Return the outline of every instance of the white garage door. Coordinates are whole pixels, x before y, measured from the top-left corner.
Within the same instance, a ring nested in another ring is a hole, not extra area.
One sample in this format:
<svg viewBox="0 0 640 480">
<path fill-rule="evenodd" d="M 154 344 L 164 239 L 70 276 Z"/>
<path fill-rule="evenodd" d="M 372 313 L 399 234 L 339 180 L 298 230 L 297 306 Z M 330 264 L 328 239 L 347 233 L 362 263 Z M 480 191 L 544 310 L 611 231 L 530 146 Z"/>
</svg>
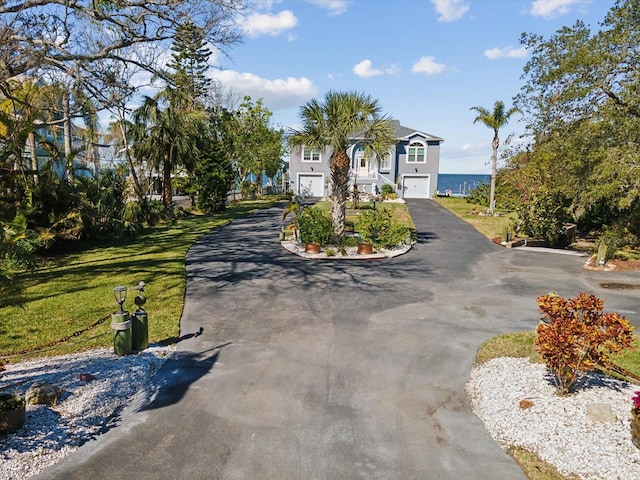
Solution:
<svg viewBox="0 0 640 480">
<path fill-rule="evenodd" d="M 322 174 L 316 174 L 312 175 L 308 174 L 300 174 L 298 177 L 298 194 L 302 196 L 309 197 L 324 197 L 324 182 Z"/>
<path fill-rule="evenodd" d="M 403 179 L 403 194 L 404 198 L 429 198 L 430 176 L 405 176 Z"/>
</svg>

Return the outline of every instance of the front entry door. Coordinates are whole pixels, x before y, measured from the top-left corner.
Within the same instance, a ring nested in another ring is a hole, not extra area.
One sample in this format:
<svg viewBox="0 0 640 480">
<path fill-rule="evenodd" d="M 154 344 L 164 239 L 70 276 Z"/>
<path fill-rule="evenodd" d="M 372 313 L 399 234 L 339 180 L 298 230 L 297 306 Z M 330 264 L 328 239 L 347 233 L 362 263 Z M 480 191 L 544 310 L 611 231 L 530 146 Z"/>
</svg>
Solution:
<svg viewBox="0 0 640 480">
<path fill-rule="evenodd" d="M 369 159 L 364 156 L 365 155 L 359 153 L 356 158 L 358 168 L 357 169 L 357 173 L 358 177 L 362 177 L 367 178 L 369 175 Z"/>
</svg>

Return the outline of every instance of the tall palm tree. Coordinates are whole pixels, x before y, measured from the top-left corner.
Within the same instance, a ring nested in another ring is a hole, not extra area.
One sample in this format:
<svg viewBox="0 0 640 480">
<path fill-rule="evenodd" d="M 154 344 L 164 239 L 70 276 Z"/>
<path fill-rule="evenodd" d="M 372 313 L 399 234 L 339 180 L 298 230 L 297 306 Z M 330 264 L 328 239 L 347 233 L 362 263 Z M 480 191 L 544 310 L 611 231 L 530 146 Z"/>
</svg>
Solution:
<svg viewBox="0 0 640 480">
<path fill-rule="evenodd" d="M 492 166 L 490 192 L 489 213 L 493 215 L 495 208 L 495 185 L 497 173 L 497 155 L 499 144 L 499 129 L 506 125 L 513 114 L 521 112 L 518 108 L 514 107 L 505 112 L 505 104 L 501 101 L 496 101 L 492 112 L 485 108 L 480 106 L 471 107 L 470 110 L 475 110 L 478 114 L 474 120 L 474 124 L 480 122 L 489 128 L 493 129 L 494 133 L 492 144 Z"/>
<path fill-rule="evenodd" d="M 381 108 L 376 100 L 362 93 L 329 91 L 321 102 L 314 99 L 302 106 L 299 115 L 303 123 L 302 130 L 294 130 L 289 138 L 289 143 L 292 148 L 299 148 L 303 147 L 322 150 L 328 147 L 331 149 L 330 165 L 331 179 L 331 197 L 332 203 L 331 212 L 334 234 L 338 240 L 344 238 L 345 216 L 350 170 L 350 160 L 347 151 L 356 135 L 365 148 L 365 155 L 382 158 L 396 141 L 390 120 L 381 114 Z"/>
</svg>

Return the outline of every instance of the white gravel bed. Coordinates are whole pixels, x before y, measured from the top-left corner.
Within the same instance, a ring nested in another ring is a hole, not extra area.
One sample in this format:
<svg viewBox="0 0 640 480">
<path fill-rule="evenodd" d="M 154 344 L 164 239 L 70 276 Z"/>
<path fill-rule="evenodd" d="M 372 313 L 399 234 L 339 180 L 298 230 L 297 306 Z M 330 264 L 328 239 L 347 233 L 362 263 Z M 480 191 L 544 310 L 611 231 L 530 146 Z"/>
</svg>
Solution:
<svg viewBox="0 0 640 480">
<path fill-rule="evenodd" d="M 0 480 L 23 480 L 38 474 L 42 469 L 57 462 L 83 444 L 109 429 L 116 423 L 118 413 L 139 390 L 150 381 L 174 347 L 151 346 L 138 354 L 118 356 L 113 353 L 113 349 L 99 349 L 78 354 L 50 357 L 7 365 L 5 372 L 0 373 L 0 389 L 7 393 L 17 392 L 23 395 L 27 388 L 34 382 L 45 382 L 62 387 L 64 391 L 54 406 L 27 405 L 25 424 L 17 433 L 0 436 Z M 91 381 L 83 381 L 77 377 L 81 374 L 90 374 L 96 378 Z"/>
<path fill-rule="evenodd" d="M 492 438 L 503 447 L 518 446 L 537 453 L 543 459 L 552 464 L 564 475 L 574 474 L 585 480 L 640 480 L 640 450 L 632 444 L 630 426 L 632 402 L 631 398 L 639 386 L 616 380 L 602 375 L 589 373 L 582 387 L 574 394 L 562 397 L 555 395 L 555 389 L 544 365 L 531 363 L 528 359 L 503 357 L 495 359 L 473 368 L 467 387 L 474 413 L 481 419 Z M 610 405 L 616 421 L 609 423 L 594 422 L 588 419 L 586 413 L 588 404 L 599 403 Z M 530 400 L 534 405 L 530 408 L 520 408 L 520 401 L 524 399 Z"/>
</svg>

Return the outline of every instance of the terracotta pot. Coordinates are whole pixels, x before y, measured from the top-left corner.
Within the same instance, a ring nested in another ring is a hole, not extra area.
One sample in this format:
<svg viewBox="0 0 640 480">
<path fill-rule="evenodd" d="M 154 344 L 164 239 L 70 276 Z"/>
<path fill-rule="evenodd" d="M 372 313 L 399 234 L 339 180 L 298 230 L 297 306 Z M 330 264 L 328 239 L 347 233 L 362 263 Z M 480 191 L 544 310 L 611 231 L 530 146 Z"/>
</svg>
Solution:
<svg viewBox="0 0 640 480">
<path fill-rule="evenodd" d="M 373 248 L 372 244 L 364 242 L 358 244 L 357 253 L 358 254 L 362 255 L 373 254 Z"/>
<path fill-rule="evenodd" d="M 632 441 L 634 445 L 638 448 L 640 448 L 640 416 L 634 412 L 632 412 L 631 425 L 631 429 Z"/>
<path fill-rule="evenodd" d="M 305 243 L 305 253 L 317 254 L 321 253 L 321 248 L 320 243 L 315 242 Z"/>
<path fill-rule="evenodd" d="M 23 425 L 25 420 L 25 401 L 22 399 L 16 401 L 14 395 L 6 394 L 0 394 L 0 434 L 16 433 Z M 5 411 L 4 407 L 5 403 L 7 406 Z"/>
</svg>

